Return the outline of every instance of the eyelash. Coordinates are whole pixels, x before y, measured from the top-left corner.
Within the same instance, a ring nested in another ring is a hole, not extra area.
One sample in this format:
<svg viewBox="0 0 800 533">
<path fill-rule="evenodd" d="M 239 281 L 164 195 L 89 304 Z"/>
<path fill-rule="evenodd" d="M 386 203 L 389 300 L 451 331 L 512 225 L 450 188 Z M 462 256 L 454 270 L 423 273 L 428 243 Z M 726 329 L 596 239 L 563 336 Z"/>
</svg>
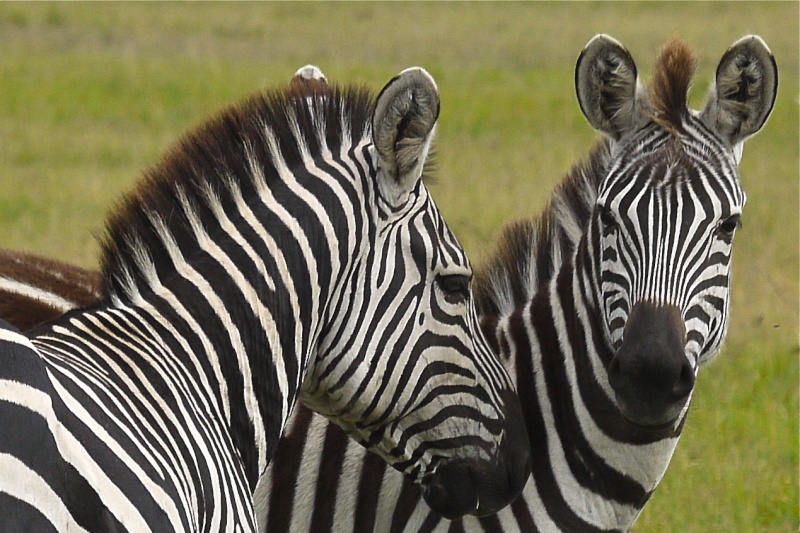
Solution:
<svg viewBox="0 0 800 533">
<path fill-rule="evenodd" d="M 439 275 L 436 279 L 437 284 L 444 294 L 445 300 L 453 304 L 463 303 L 469 299 L 469 289 L 470 277 L 463 275 Z"/>
</svg>

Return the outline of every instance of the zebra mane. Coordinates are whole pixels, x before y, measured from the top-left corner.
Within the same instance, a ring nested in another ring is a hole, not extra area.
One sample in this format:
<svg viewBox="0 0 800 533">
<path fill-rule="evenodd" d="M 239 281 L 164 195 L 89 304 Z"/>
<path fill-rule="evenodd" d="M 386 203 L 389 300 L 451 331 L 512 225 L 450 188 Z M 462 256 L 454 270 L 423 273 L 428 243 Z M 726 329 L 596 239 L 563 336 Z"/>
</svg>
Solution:
<svg viewBox="0 0 800 533">
<path fill-rule="evenodd" d="M 529 301 L 554 275 L 565 261 L 569 261 L 591 215 L 597 196 L 597 191 L 610 159 L 610 143 L 603 138 L 593 147 L 588 158 L 575 165 L 551 194 L 542 213 L 537 217 L 512 221 L 501 230 L 496 248 L 489 262 L 476 269 L 474 288 L 477 307 L 481 315 L 505 315 Z"/>
<path fill-rule="evenodd" d="M 661 50 L 655 65 L 653 78 L 650 87 L 650 97 L 652 108 L 652 119 L 670 132 L 682 132 L 685 118 L 688 112 L 688 105 L 687 101 L 692 79 L 697 65 L 697 60 L 688 44 L 677 38 L 672 38 Z"/>
<path fill-rule="evenodd" d="M 181 247 L 188 242 L 196 241 L 190 221 L 181 206 L 188 205 L 204 220 L 214 219 L 214 213 L 231 213 L 237 193 L 246 198 L 254 197 L 258 178 L 269 182 L 281 179 L 275 163 L 275 150 L 290 169 L 307 157 L 313 157 L 323 151 L 322 143 L 335 155 L 344 144 L 357 143 L 369 134 L 374 95 L 364 86 L 339 86 L 316 82 L 290 84 L 283 88 L 267 89 L 219 112 L 178 141 L 156 166 L 147 170 L 131 192 L 124 196 L 110 212 L 101 241 L 100 261 L 105 298 L 129 295 L 138 287 L 147 286 L 152 273 L 161 271 L 160 266 L 170 268 L 164 237 Z"/>
</svg>

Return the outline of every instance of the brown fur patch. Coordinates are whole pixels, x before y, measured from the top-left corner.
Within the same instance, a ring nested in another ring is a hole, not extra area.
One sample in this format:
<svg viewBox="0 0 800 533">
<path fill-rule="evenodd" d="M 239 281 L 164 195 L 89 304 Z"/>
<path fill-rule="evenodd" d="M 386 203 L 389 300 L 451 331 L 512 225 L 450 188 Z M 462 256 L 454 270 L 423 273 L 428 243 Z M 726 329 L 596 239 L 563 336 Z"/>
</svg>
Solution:
<svg viewBox="0 0 800 533">
<path fill-rule="evenodd" d="M 683 131 L 683 122 L 688 110 L 688 94 L 693 76 L 697 65 L 697 61 L 688 44 L 677 38 L 672 38 L 661 50 L 655 66 L 650 92 L 653 109 L 653 120 L 671 131 Z"/>
<path fill-rule="evenodd" d="M 31 254 L 7 250 L 0 250 L 0 277 L 4 277 L 47 291 L 64 299 L 73 302 L 78 306 L 86 306 L 94 303 L 101 297 L 99 273 L 55 260 Z"/>
<path fill-rule="evenodd" d="M 26 331 L 42 323 L 53 319 L 64 313 L 62 311 L 43 302 L 21 295 L 10 293 L 8 294 L 0 293 L 0 317 L 7 322 L 21 331 Z"/>
<path fill-rule="evenodd" d="M 76 308 L 92 305 L 101 299 L 99 273 L 35 255 L 7 250 L 0 250 L 0 277 L 9 279 L 61 298 L 72 303 Z M 0 287 L 0 317 L 19 329 L 25 331 L 39 324 L 52 319 L 62 314 L 65 310 L 53 306 L 26 293 L 18 293 L 13 289 Z"/>
</svg>

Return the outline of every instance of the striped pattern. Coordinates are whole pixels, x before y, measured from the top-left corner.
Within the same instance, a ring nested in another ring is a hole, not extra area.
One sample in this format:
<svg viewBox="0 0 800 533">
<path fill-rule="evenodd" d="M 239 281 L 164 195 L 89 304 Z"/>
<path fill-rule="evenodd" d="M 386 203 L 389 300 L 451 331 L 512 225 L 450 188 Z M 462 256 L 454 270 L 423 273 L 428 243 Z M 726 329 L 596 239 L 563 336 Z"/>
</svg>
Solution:
<svg viewBox="0 0 800 533">
<path fill-rule="evenodd" d="M 601 250 L 614 251 L 602 207 L 617 200 L 607 194 L 603 203 L 598 202 L 601 188 L 634 191 L 636 181 L 641 188 L 639 199 L 658 223 L 643 225 L 636 216 L 621 220 L 629 232 L 645 226 L 649 233 L 631 240 L 643 250 L 659 249 L 649 245 L 657 236 L 671 245 L 680 242 L 680 233 L 656 235 L 655 230 L 667 229 L 670 210 L 649 209 L 651 198 L 688 198 L 694 208 L 708 210 L 709 218 L 691 217 L 709 228 L 724 217 L 721 205 L 734 206 L 744 198 L 729 192 L 741 191 L 735 167 L 741 154 L 739 141 L 709 127 L 706 119 L 715 112 L 707 106 L 699 123 L 696 112 L 682 113 L 680 143 L 692 159 L 679 158 L 680 166 L 659 167 L 659 156 L 670 156 L 676 137 L 669 121 L 648 125 L 622 143 L 611 137 L 595 146 L 586 161 L 575 167 L 553 194 L 543 214 L 535 220 L 515 221 L 504 230 L 492 262 L 476 275 L 476 295 L 482 314 L 482 325 L 517 385 L 533 450 L 533 472 L 519 500 L 494 515 L 448 522 L 423 503 L 419 490 L 375 456 L 348 439 L 339 428 L 299 404 L 278 447 L 275 461 L 260 480 L 256 498 L 260 529 L 270 531 L 410 531 L 610 531 L 628 530 L 662 477 L 685 422 L 685 409 L 672 424 L 656 430 L 643 428 L 624 419 L 605 373 L 614 352 L 607 321 L 601 320 L 597 299 L 603 267 L 617 262 L 597 260 Z M 743 56 L 763 71 L 765 112 L 752 134 L 764 123 L 774 100 L 774 84 L 769 84 L 769 65 L 752 59 L 761 55 L 774 66 L 774 59 L 758 50 L 759 38 L 746 38 L 730 49 L 742 53 L 741 42 L 755 47 Z M 717 233 L 709 256 L 711 265 L 730 265 L 716 250 L 729 250 L 729 237 Z M 709 337 L 697 361 L 715 354 L 725 326 L 716 323 L 717 336 Z M 684 232 L 688 241 L 698 241 L 690 250 L 702 249 L 699 230 Z M 736 56 L 729 49 L 718 70 L 724 70 Z M 622 263 L 635 266 L 657 264 L 653 258 Z M 654 292 L 685 295 L 693 289 L 672 289 Z M 683 283 L 702 292 L 704 284 Z M 624 286 L 656 287 L 631 281 Z M 622 159 L 641 157 L 637 166 Z M 708 200 L 713 189 L 720 193 L 719 199 Z M 664 170 L 662 174 L 644 172 L 644 168 Z M 686 262 L 687 268 L 697 269 L 697 263 Z M 641 139 L 644 150 L 634 149 Z"/>
<path fill-rule="evenodd" d="M 300 397 L 343 426 L 355 438 L 422 485 L 428 498 L 442 513 L 490 512 L 509 502 L 520 490 L 526 474 L 528 447 L 510 380 L 481 334 L 469 285 L 471 266 L 420 180 L 438 110 L 438 96 L 430 76 L 418 69 L 400 73 L 374 101 L 366 90 L 310 82 L 256 96 L 223 112 L 188 136 L 123 201 L 108 221 L 101 259 L 104 298 L 93 307 L 72 312 L 31 332 L 30 341 L 3 323 L 0 374 L 0 515 L 10 529 L 112 531 L 255 531 L 253 492 L 272 455 L 295 400 Z M 468 493 L 454 488 L 479 470 L 497 495 L 477 483 Z"/>
<path fill-rule="evenodd" d="M 669 422 L 653 428 L 628 420 L 607 374 L 620 348 L 631 310 L 639 300 L 667 302 L 680 307 L 685 342 L 680 353 L 695 374 L 697 367 L 715 356 L 725 335 L 732 236 L 745 200 L 737 173 L 739 149 L 693 112 L 674 113 L 683 120 L 679 131 L 660 119 L 639 125 L 617 142 L 610 133 L 553 193 L 545 211 L 537 220 L 513 222 L 504 230 L 491 263 L 476 274 L 476 292 L 484 329 L 516 383 L 532 448 L 533 470 L 520 498 L 493 516 L 448 521 L 429 509 L 411 484 L 346 439 L 338 429 L 299 405 L 278 450 L 278 458 L 262 479 L 259 516 L 261 531 L 337 531 L 446 532 L 628 531 L 664 475 L 686 419 L 691 392 L 678 405 Z M 664 60 L 678 44 L 665 48 L 656 77 L 676 78 Z M 765 95 L 768 113 L 774 93 Z"/>
<path fill-rule="evenodd" d="M 687 353 L 696 363 L 702 353 L 704 362 L 716 355 L 726 328 L 728 283 L 732 239 L 745 203 L 745 195 L 739 183 L 736 165 L 720 141 L 703 126 L 686 121 L 682 145 L 670 144 L 671 134 L 659 127 L 649 127 L 637 134 L 636 145 L 626 145 L 615 158 L 623 162 L 612 168 L 599 193 L 598 203 L 613 223 L 601 225 L 599 236 L 600 280 L 606 313 L 609 317 L 610 336 L 615 350 L 621 345 L 625 325 L 635 302 L 647 301 L 657 303 L 682 302 L 681 311 L 686 323 Z M 648 154 L 660 154 L 655 161 Z M 674 159 L 686 159 L 676 165 Z M 708 238 L 716 230 L 715 238 Z"/>
</svg>

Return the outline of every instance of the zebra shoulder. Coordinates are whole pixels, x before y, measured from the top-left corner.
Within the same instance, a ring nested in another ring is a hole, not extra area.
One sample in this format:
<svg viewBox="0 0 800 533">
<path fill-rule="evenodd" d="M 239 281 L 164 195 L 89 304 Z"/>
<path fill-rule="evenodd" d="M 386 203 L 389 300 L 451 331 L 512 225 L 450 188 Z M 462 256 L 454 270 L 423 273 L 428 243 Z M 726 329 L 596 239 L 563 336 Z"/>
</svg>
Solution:
<svg viewBox="0 0 800 533">
<path fill-rule="evenodd" d="M 54 433 L 57 423 L 52 403 L 53 387 L 49 380 L 47 370 L 41 355 L 26 336 L 5 321 L 0 320 L 0 473 L 0 514 L 3 518 L 3 527 L 10 531 L 42 531 L 55 526 L 59 530 L 76 526 L 59 498 L 64 478 L 64 467 Z"/>
<path fill-rule="evenodd" d="M 0 318 L 0 380 L 11 381 L 36 387 L 42 390 L 47 382 L 46 369 L 40 354 L 32 344 L 29 338 L 16 328 Z"/>
</svg>

